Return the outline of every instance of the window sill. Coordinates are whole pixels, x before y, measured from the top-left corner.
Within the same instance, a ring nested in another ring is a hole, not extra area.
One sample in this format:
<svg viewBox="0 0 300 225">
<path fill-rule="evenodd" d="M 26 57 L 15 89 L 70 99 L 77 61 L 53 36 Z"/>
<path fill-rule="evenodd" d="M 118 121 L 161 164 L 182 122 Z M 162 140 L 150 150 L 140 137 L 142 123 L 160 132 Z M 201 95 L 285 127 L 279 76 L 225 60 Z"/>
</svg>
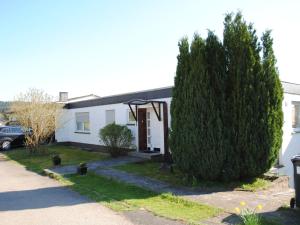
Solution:
<svg viewBox="0 0 300 225">
<path fill-rule="evenodd" d="M 84 134 L 90 134 L 90 132 L 84 131 L 76 131 L 73 133 Z"/>
</svg>

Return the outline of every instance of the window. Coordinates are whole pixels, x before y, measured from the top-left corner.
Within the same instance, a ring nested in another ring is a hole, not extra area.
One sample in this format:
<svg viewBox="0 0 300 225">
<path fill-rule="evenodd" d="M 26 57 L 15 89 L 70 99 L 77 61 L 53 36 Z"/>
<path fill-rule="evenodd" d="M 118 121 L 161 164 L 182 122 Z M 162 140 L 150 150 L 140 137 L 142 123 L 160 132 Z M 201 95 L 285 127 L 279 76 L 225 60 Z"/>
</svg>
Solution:
<svg viewBox="0 0 300 225">
<path fill-rule="evenodd" d="M 136 122 L 132 112 L 129 110 L 128 113 L 128 124 L 135 124 L 135 122 Z"/>
<path fill-rule="evenodd" d="M 300 128 L 300 102 L 292 102 L 292 127 L 295 128 Z"/>
<path fill-rule="evenodd" d="M 4 128 L 0 131 L 3 133 L 9 133 L 9 128 Z"/>
<path fill-rule="evenodd" d="M 151 139 L 151 121 L 150 112 L 147 112 L 147 146 L 149 149 L 150 151 L 152 146 Z"/>
<path fill-rule="evenodd" d="M 19 133 L 17 134 L 22 133 L 23 133 L 21 128 L 15 127 L 16 128 L 11 128 L 11 133 Z"/>
<path fill-rule="evenodd" d="M 90 131 L 89 114 L 88 112 L 78 112 L 80 113 L 75 113 L 76 121 L 76 130 L 82 132 L 86 132 Z"/>
<path fill-rule="evenodd" d="M 115 110 L 107 110 L 105 111 L 106 115 L 106 125 L 113 123 L 115 123 Z"/>
</svg>

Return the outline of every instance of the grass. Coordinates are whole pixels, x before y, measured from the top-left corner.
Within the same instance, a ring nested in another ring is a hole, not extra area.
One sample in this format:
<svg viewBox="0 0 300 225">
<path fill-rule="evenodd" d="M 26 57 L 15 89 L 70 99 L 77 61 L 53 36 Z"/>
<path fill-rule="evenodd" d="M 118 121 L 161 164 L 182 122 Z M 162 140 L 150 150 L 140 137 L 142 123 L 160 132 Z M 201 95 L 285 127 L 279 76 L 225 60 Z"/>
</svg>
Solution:
<svg viewBox="0 0 300 225">
<path fill-rule="evenodd" d="M 254 212 L 250 212 L 248 211 L 247 213 L 240 215 L 242 222 L 240 225 L 281 225 L 281 224 L 273 219 L 271 220 L 272 219 L 263 218 L 261 215 Z"/>
<path fill-rule="evenodd" d="M 256 191 L 267 188 L 271 183 L 270 181 L 262 178 L 257 178 L 245 181 L 234 182 L 226 183 L 201 181 L 203 182 L 194 182 L 194 184 L 188 184 L 185 178 L 185 175 L 180 172 L 175 166 L 174 169 L 174 173 L 163 171 L 159 171 L 160 163 L 149 161 L 144 162 L 134 163 L 117 166 L 115 168 L 123 171 L 153 178 L 159 180 L 172 184 L 176 186 L 190 186 L 206 188 L 224 188 L 237 189 L 247 191 Z"/>
<path fill-rule="evenodd" d="M 241 183 L 240 188 L 241 189 L 246 191 L 250 191 L 255 192 L 253 191 L 261 190 L 266 188 L 270 185 L 270 181 L 265 179 L 259 178 L 255 178 L 255 179 L 248 183 L 246 182 Z"/>
<path fill-rule="evenodd" d="M 53 167 L 52 156 L 56 154 L 59 154 L 62 160 L 62 165 L 78 164 L 84 162 L 107 159 L 107 156 L 102 153 L 96 152 L 91 152 L 85 151 L 75 147 L 56 145 L 51 146 L 44 146 L 41 152 L 34 153 L 34 154 L 30 153 L 26 149 L 22 148 L 5 152 L 5 154 L 8 158 L 16 161 L 25 166 L 29 170 L 39 173 L 42 173 L 43 169 L 49 168 Z"/>
<path fill-rule="evenodd" d="M 221 210 L 213 207 L 186 200 L 170 194 L 158 194 L 135 186 L 115 181 L 89 172 L 87 176 L 72 175 L 67 177 L 71 185 L 70 187 L 81 194 L 84 195 L 117 211 L 121 211 L 141 209 L 145 209 L 157 215 L 172 219 L 185 221 L 191 223 L 195 223 L 201 220 L 215 216 L 220 213 Z"/>
<path fill-rule="evenodd" d="M 281 224 L 275 221 L 259 217 L 258 215 L 254 214 L 252 215 L 246 216 L 246 219 L 239 225 L 281 225 Z"/>
<path fill-rule="evenodd" d="M 221 211 L 220 209 L 180 198 L 168 193 L 162 194 L 158 194 L 141 188 L 136 186 L 127 184 L 103 177 L 90 172 L 86 176 L 70 175 L 63 177 L 58 175 L 55 179 L 68 186 L 79 193 L 116 211 L 126 211 L 131 210 L 144 209 L 149 211 L 156 215 L 162 216 L 171 219 L 185 221 L 189 223 L 197 223 L 201 220 L 218 215 Z M 35 172 L 40 173 L 46 168 L 52 167 L 52 160 L 51 156 L 55 154 L 60 154 L 63 165 L 73 164 L 77 164 L 83 161 L 101 160 L 108 157 L 101 153 L 83 151 L 77 148 L 65 146 L 54 145 L 48 147 L 41 152 L 35 154 L 31 154 L 24 149 L 20 149 L 9 151 L 4 154 L 10 159 L 14 160 L 23 165 L 28 169 Z"/>
</svg>

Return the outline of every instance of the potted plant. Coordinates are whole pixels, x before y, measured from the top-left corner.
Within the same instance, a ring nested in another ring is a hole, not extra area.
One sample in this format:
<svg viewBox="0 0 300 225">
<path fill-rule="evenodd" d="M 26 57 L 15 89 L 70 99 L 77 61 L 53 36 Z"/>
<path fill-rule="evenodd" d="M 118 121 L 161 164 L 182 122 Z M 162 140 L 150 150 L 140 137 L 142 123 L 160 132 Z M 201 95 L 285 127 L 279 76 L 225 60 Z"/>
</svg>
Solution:
<svg viewBox="0 0 300 225">
<path fill-rule="evenodd" d="M 59 155 L 54 155 L 52 158 L 53 165 L 56 166 L 61 165 L 61 159 Z"/>
<path fill-rule="evenodd" d="M 86 175 L 87 173 L 87 168 L 88 168 L 86 163 L 80 163 L 77 169 L 77 173 L 80 175 Z"/>
</svg>

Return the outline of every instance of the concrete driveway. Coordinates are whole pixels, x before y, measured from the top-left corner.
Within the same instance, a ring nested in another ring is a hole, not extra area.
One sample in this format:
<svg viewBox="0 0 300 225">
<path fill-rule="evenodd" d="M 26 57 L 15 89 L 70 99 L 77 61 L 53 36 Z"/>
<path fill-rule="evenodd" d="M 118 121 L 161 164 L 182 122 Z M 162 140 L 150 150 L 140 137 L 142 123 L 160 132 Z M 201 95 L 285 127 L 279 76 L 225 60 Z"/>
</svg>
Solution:
<svg viewBox="0 0 300 225">
<path fill-rule="evenodd" d="M 60 183 L 47 177 L 43 177 L 28 171 L 23 167 L 12 161 L 6 161 L 0 153 L 0 224 L 11 225 L 87 225 L 128 225 L 132 224 L 127 218 L 97 203 L 92 202 L 67 188 L 62 187 Z"/>
</svg>

